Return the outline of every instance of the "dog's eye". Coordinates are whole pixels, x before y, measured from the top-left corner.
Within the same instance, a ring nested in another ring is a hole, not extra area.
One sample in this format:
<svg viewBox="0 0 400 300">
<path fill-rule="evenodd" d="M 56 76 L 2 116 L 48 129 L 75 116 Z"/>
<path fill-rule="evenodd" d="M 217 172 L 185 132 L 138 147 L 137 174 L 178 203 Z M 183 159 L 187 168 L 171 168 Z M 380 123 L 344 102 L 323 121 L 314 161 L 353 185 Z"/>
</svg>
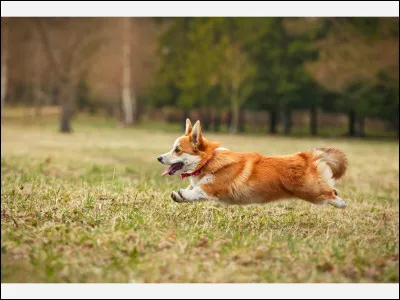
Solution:
<svg viewBox="0 0 400 300">
<path fill-rule="evenodd" d="M 176 147 L 174 151 L 177 153 L 180 151 L 179 147 Z"/>
</svg>

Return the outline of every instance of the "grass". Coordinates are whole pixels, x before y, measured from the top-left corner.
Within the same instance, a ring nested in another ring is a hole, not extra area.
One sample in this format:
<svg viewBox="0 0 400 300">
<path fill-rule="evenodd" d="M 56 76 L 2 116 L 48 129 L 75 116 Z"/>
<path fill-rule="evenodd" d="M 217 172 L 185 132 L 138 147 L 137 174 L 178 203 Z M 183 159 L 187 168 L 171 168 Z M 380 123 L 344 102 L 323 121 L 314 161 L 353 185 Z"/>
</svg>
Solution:
<svg viewBox="0 0 400 300">
<path fill-rule="evenodd" d="M 266 155 L 291 153 L 315 147 L 331 145 L 339 147 L 348 154 L 350 170 L 337 187 L 349 206 L 344 211 L 328 206 L 321 207 L 297 200 L 293 200 L 265 205 L 239 206 L 227 206 L 215 203 L 178 204 L 168 199 L 169 192 L 185 185 L 178 177 L 160 177 L 164 168 L 156 161 L 156 157 L 169 149 L 179 132 L 144 128 L 126 129 L 85 122 L 78 119 L 73 125 L 74 133 L 70 135 L 58 134 L 56 121 L 28 122 L 4 121 L 1 130 L 1 283 L 24 282 L 233 282 L 399 282 L 399 276 L 399 147 L 397 142 L 310 138 L 296 138 L 264 136 L 232 136 L 225 134 L 206 134 L 207 138 L 220 140 L 225 147 L 238 151 L 258 151 Z"/>
</svg>

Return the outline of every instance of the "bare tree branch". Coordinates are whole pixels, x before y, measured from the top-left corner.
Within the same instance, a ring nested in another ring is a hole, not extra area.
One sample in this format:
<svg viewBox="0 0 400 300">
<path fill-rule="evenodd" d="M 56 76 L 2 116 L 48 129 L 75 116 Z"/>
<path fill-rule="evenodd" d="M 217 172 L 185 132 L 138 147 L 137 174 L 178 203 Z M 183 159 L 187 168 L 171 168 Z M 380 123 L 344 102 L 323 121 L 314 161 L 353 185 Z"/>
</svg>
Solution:
<svg viewBox="0 0 400 300">
<path fill-rule="evenodd" d="M 97 50 L 102 46 L 101 42 L 103 37 L 101 32 L 88 36 L 80 42 L 76 44 L 76 48 L 70 51 L 74 53 L 69 64 L 69 68 L 73 74 L 78 75 L 84 70 L 88 68 L 92 65 L 97 57 L 91 53 L 89 54 L 87 53 L 90 47 L 99 47 L 95 50 Z"/>
<path fill-rule="evenodd" d="M 79 58 L 79 57 L 89 45 L 103 38 L 103 32 L 99 28 L 99 23 L 92 24 L 88 27 L 91 27 L 83 29 L 85 30 L 80 30 L 73 35 L 74 40 L 71 46 L 68 47 L 66 58 L 66 69 L 73 69 L 75 64 L 81 64 L 76 62 L 79 60 L 83 60 Z M 79 31 L 82 34 L 78 35 Z"/>
<path fill-rule="evenodd" d="M 52 100 L 52 98 L 40 88 L 37 92 L 38 92 L 38 94 L 39 98 L 45 101 L 46 102 L 51 102 Z"/>
<path fill-rule="evenodd" d="M 44 49 L 46 52 L 50 62 L 50 64 L 57 76 L 60 78 L 64 75 L 59 63 L 58 63 L 54 53 L 52 49 L 54 49 L 51 44 L 51 42 L 49 38 L 48 33 L 45 27 L 44 21 L 40 18 L 35 18 L 34 21 L 38 29 L 44 45 Z"/>
</svg>

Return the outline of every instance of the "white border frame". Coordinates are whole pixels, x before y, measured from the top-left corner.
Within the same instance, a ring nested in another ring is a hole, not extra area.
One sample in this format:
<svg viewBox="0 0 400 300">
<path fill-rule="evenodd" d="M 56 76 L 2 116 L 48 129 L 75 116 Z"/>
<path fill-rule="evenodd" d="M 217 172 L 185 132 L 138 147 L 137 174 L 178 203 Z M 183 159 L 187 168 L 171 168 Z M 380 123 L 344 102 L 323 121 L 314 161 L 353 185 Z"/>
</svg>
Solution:
<svg viewBox="0 0 400 300">
<path fill-rule="evenodd" d="M 128 2 L 118 1 L 110 1 L 98 2 L 94 5 L 87 1 L 70 2 L 66 1 L 53 1 L 49 2 L 39 1 L 1 1 L 1 16 L 17 17 L 50 16 L 107 16 L 111 17 L 124 16 L 152 17 L 167 16 L 285 16 L 323 17 L 332 16 L 366 16 L 399 17 L 399 1 L 393 1 L 298 1 L 242 1 L 225 3 L 221 1 L 187 1 L 183 2 L 173 1 L 132 1 Z M 66 298 L 76 299 L 95 298 L 163 298 L 167 299 L 200 298 L 229 298 L 233 299 L 256 298 L 272 298 L 281 299 L 285 298 L 312 299 L 326 298 L 335 299 L 399 299 L 399 283 L 395 284 L 266 284 L 93 284 L 1 284 L 1 299 L 8 299 L 26 298 L 35 299 Z"/>
<path fill-rule="evenodd" d="M 399 1 L 365 1 L 361 2 L 355 1 L 230 1 L 229 3 L 222 1 L 130 1 L 99 1 L 94 5 L 88 1 L 1 1 L 1 16 L 25 17 L 38 16 L 139 16 L 150 16 L 154 17 L 163 16 L 274 16 L 317 16 L 321 17 L 326 16 L 389 16 L 394 17 L 399 16 Z"/>
<path fill-rule="evenodd" d="M 104 299 L 201 299 L 318 299 L 399 299 L 399 284 L 1 284 L 1 299 Z"/>
</svg>

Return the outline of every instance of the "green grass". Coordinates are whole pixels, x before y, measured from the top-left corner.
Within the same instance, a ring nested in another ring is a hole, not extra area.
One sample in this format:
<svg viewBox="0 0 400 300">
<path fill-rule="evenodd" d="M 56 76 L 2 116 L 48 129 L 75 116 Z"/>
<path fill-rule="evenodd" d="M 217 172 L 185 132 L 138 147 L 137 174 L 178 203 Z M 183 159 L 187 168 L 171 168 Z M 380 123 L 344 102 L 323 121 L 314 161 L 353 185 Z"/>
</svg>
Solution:
<svg viewBox="0 0 400 300">
<path fill-rule="evenodd" d="M 163 166 L 155 160 L 158 155 L 169 150 L 178 133 L 147 128 L 130 129 L 78 120 L 73 124 L 74 133 L 70 135 L 58 134 L 56 121 L 22 122 L 11 120 L 2 123 L 1 160 L 1 279 L 2 283 L 21 282 L 314 282 L 399 282 L 399 159 L 398 142 L 311 138 L 293 138 L 265 136 L 233 136 L 225 134 L 206 134 L 207 138 L 220 140 L 225 147 L 238 151 L 258 151 L 266 155 L 285 154 L 321 146 L 337 146 L 348 154 L 350 170 L 338 186 L 341 195 L 349 205 L 345 211 L 328 206 L 321 207 L 297 200 L 293 200 L 265 205 L 230 206 L 214 203 L 177 204 L 167 197 L 171 191 L 188 184 L 177 177 L 162 177 Z"/>
</svg>

